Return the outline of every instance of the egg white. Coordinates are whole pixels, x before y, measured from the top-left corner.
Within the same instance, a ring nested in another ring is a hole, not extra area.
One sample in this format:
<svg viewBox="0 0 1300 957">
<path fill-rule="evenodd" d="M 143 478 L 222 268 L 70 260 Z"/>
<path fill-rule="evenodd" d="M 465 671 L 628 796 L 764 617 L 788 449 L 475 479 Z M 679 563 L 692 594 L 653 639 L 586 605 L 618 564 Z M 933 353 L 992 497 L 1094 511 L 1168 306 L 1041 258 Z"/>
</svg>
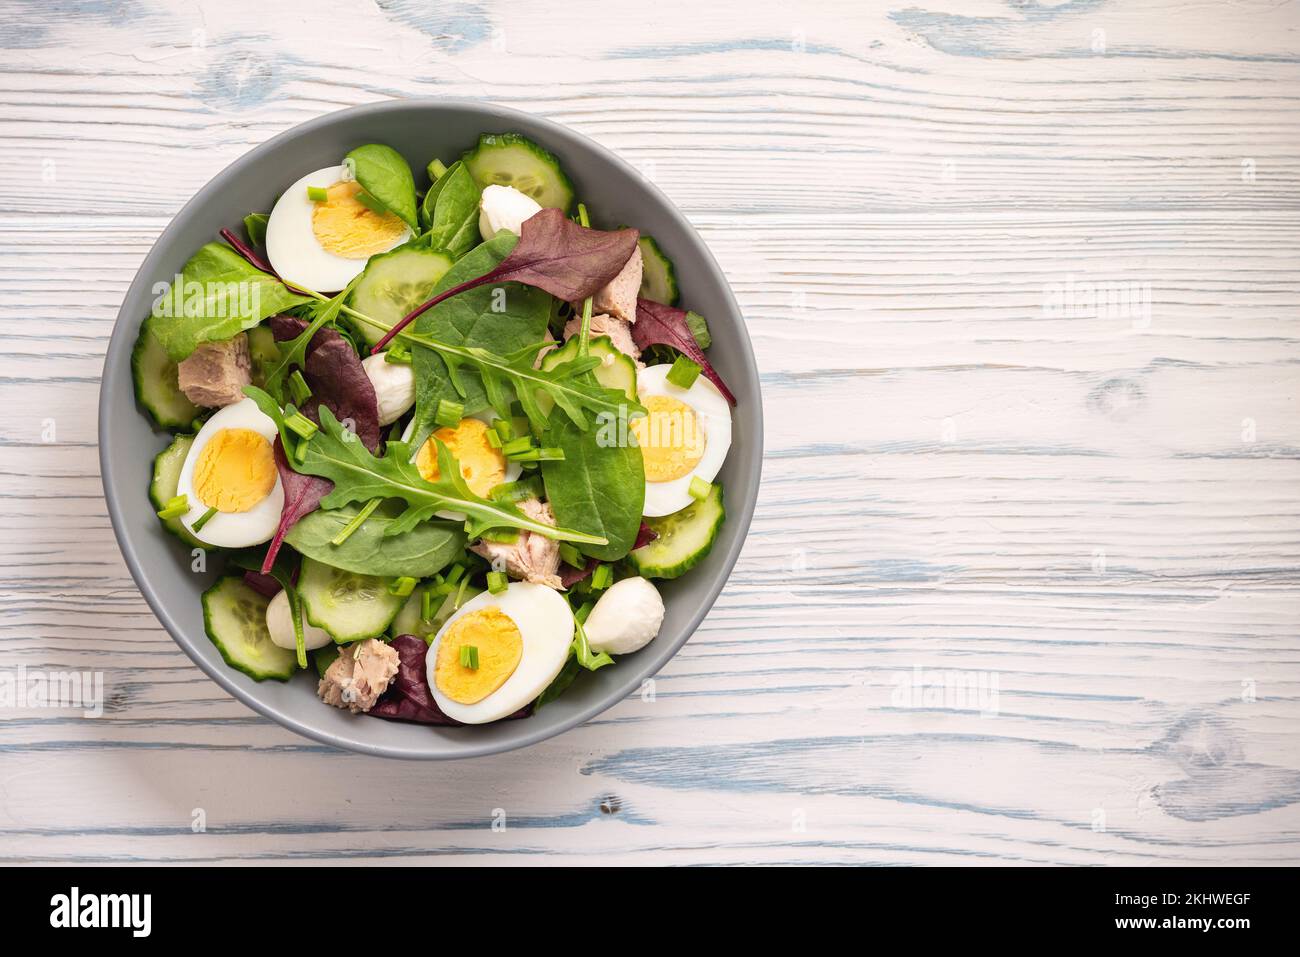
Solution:
<svg viewBox="0 0 1300 957">
<path fill-rule="evenodd" d="M 705 449 L 701 459 L 689 474 L 668 482 L 646 482 L 643 514 L 649 518 L 672 514 L 694 504 L 688 489 L 692 478 L 698 476 L 702 481 L 712 482 L 720 470 L 730 447 L 732 426 L 729 404 L 714 384 L 703 375 L 699 375 L 689 389 L 683 390 L 666 380 L 672 364 L 661 364 L 643 368 L 638 374 L 638 395 L 643 398 L 654 395 L 666 396 L 689 406 L 695 413 L 705 437 Z"/>
<path fill-rule="evenodd" d="M 485 592 L 468 601 L 444 623 L 429 648 L 426 659 L 427 678 L 432 693 L 440 709 L 451 718 L 467 724 L 481 724 L 507 717 L 537 698 L 561 671 L 567 659 L 574 632 L 573 616 L 569 606 L 559 593 L 547 586 L 513 581 L 501 595 Z M 497 607 L 514 622 L 521 634 L 522 654 L 517 668 L 498 689 L 476 703 L 466 704 L 453 701 L 443 694 L 436 684 L 436 661 L 442 638 L 452 624 L 467 614 L 490 607 Z"/>
<path fill-rule="evenodd" d="M 516 481 L 522 473 L 522 467 L 520 463 L 511 461 L 507 459 L 505 465 L 505 474 L 500 484 Z M 493 409 L 489 409 L 467 415 L 462 418 L 475 418 L 491 427 L 493 420 L 500 417 Z M 435 516 L 452 521 L 465 521 L 467 516 L 458 512 L 445 510 L 435 512 Z M 413 419 L 404 430 L 402 437 L 402 442 L 409 442 L 412 437 L 415 423 Z M 412 450 L 412 462 L 419 455 L 419 447 Z"/>
<path fill-rule="evenodd" d="M 327 189 L 344 178 L 342 166 L 334 166 L 307 174 L 289 187 L 276 203 L 268 220 L 265 239 L 268 258 L 278 274 L 288 283 L 301 285 L 318 292 L 338 292 L 365 269 L 367 259 L 348 259 L 329 252 L 321 246 L 312 229 L 312 216 L 316 205 L 307 196 L 308 187 Z M 407 227 L 389 248 L 394 248 L 410 239 L 411 233 Z"/>
<path fill-rule="evenodd" d="M 279 522 L 284 499 L 283 487 L 278 474 L 271 492 L 248 511 L 237 513 L 216 513 L 198 532 L 193 529 L 194 524 L 208 509 L 198 497 L 193 486 L 193 473 L 202 451 L 215 434 L 224 429 L 249 429 L 273 443 L 278 433 L 275 423 L 259 409 L 250 397 L 217 411 L 201 428 L 183 463 L 178 482 L 177 495 L 186 495 L 191 508 L 181 519 L 184 526 L 202 543 L 218 547 L 240 548 L 264 543 L 272 538 Z"/>
</svg>

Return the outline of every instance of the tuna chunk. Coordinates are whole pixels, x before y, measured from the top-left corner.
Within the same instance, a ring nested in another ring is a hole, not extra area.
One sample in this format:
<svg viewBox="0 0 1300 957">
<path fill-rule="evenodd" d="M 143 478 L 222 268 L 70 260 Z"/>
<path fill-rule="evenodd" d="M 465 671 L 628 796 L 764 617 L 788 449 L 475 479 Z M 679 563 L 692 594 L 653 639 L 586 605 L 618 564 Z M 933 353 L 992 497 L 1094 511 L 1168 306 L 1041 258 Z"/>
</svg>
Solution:
<svg viewBox="0 0 1300 957">
<path fill-rule="evenodd" d="M 318 686 L 318 694 L 325 703 L 335 707 L 345 708 L 354 713 L 369 711 L 397 673 L 399 666 L 399 654 L 386 643 L 375 639 L 369 639 L 342 650 L 338 658 L 329 666 Z"/>
<path fill-rule="evenodd" d="M 521 530 L 515 543 L 509 544 L 482 541 L 472 546 L 471 550 L 488 560 L 495 569 L 503 568 L 515 578 L 557 589 L 563 588 L 558 573 L 560 559 L 558 543 L 540 534 Z M 555 525 L 556 521 L 549 505 L 533 497 L 519 502 L 518 507 L 529 517 L 549 525 Z"/>
<path fill-rule="evenodd" d="M 641 354 L 632 337 L 629 323 L 605 314 L 593 315 L 590 324 L 590 337 L 608 336 L 616 349 L 639 362 Z M 564 334 L 566 341 L 579 333 L 581 326 L 581 315 L 570 320 L 564 327 Z"/>
<path fill-rule="evenodd" d="M 639 244 L 620 273 L 593 296 L 593 311 L 608 314 L 627 323 L 634 323 L 636 319 L 636 304 L 643 273 L 643 259 Z M 573 304 L 581 312 L 581 302 Z"/>
<path fill-rule="evenodd" d="M 247 335 L 241 333 L 229 340 L 203 343 L 188 357 L 178 364 L 178 383 L 180 389 L 193 404 L 203 407 L 223 407 L 244 399 L 242 389 L 251 383 L 251 364 Z"/>
</svg>

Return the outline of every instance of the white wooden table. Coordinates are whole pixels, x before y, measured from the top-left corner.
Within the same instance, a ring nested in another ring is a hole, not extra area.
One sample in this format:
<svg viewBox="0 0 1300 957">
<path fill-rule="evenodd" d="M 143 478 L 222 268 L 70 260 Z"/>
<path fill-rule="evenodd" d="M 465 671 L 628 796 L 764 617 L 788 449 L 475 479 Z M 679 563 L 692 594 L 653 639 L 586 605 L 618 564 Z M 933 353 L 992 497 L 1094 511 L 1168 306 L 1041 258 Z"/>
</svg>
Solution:
<svg viewBox="0 0 1300 957">
<path fill-rule="evenodd" d="M 33 708 L 0 710 L 0 857 L 12 861 L 322 861 L 339 858 L 477 862 L 1294 863 L 1300 858 L 1300 331 L 1300 8 L 1277 2 L 731 2 L 314 0 L 310 3 L 11 0 L 0 7 L 0 551 L 0 666 L 103 671 L 108 701 L 102 718 Z M 641 165 L 696 224 L 731 278 L 760 358 L 768 426 L 764 487 L 747 548 L 715 611 L 660 677 L 654 704 L 631 698 L 587 726 L 524 752 L 451 765 L 372 760 L 319 748 L 255 716 L 195 669 L 152 618 L 123 566 L 105 514 L 97 468 L 95 406 L 103 351 L 128 281 L 167 220 L 214 172 L 273 133 L 329 110 L 383 98 L 439 94 L 487 98 L 561 120 Z"/>
</svg>

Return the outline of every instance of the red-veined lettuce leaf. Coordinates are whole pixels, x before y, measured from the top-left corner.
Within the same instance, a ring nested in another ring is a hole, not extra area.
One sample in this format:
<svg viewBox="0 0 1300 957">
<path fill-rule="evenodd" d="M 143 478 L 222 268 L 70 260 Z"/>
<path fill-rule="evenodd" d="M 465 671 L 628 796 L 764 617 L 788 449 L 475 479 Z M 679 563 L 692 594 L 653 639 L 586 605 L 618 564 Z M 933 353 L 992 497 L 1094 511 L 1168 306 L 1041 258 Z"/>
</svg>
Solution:
<svg viewBox="0 0 1300 957">
<path fill-rule="evenodd" d="M 736 398 L 709 362 L 688 325 L 685 311 L 674 307 L 639 298 L 637 302 L 637 320 L 632 327 L 633 338 L 638 348 L 644 350 L 654 345 L 667 345 L 681 352 L 700 366 L 703 374 L 717 386 L 719 390 L 732 405 L 736 405 Z"/>
</svg>

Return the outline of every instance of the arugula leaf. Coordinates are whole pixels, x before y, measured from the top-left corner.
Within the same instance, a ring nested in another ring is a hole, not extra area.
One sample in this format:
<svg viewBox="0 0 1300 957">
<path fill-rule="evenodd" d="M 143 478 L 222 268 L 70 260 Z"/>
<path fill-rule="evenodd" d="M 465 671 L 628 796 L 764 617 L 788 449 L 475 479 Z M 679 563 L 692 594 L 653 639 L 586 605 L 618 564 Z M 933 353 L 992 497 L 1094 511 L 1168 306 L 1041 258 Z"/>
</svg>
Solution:
<svg viewBox="0 0 1300 957">
<path fill-rule="evenodd" d="M 352 167 L 356 178 L 364 190 L 384 207 L 399 217 L 414 231 L 418 231 L 414 179 L 410 167 L 400 153 L 388 146 L 380 144 L 367 144 L 348 152 L 344 162 Z"/>
<path fill-rule="evenodd" d="M 560 697 L 570 686 L 583 669 L 595 671 L 606 665 L 614 663 L 614 659 L 606 652 L 594 653 L 591 649 L 584 629 L 581 623 L 574 619 L 575 634 L 569 650 L 569 655 L 561 671 L 536 700 L 534 709 L 539 709 L 544 705 Z"/>
<path fill-rule="evenodd" d="M 614 561 L 625 557 L 637 540 L 644 505 L 645 480 L 641 449 L 633 442 L 615 443 L 602 440 L 603 430 L 590 431 L 578 428 L 568 417 L 556 416 L 547 431 L 544 445 L 563 449 L 564 459 L 543 461 L 541 467 L 547 498 L 558 522 L 606 538 L 607 544 L 600 546 L 583 546 L 582 553 L 604 561 Z"/>
<path fill-rule="evenodd" d="M 406 532 L 390 536 L 388 529 L 401 513 L 400 504 L 385 501 L 340 545 L 333 545 L 332 540 L 361 510 L 362 505 L 350 504 L 334 510 L 318 510 L 304 517 L 293 526 L 286 539 L 299 553 L 330 566 L 357 573 L 395 578 L 404 576 L 423 578 L 432 576 L 463 555 L 466 537 L 459 523 L 440 521 L 421 522 Z"/>
<path fill-rule="evenodd" d="M 508 256 L 489 272 L 446 289 L 404 317 L 378 341 L 371 352 L 380 352 L 392 337 L 425 312 L 445 300 L 480 286 L 516 281 L 545 291 L 558 298 L 572 302 L 580 301 L 596 293 L 620 273 L 636 249 L 639 235 L 635 229 L 601 231 L 584 227 L 571 221 L 558 209 L 544 208 L 522 224 L 520 237 Z"/>
<path fill-rule="evenodd" d="M 552 539 L 599 545 L 607 544 L 604 538 L 543 523 L 529 517 L 511 503 L 497 502 L 478 497 L 465 482 L 458 463 L 444 444 L 437 442 L 440 479 L 436 482 L 426 481 L 412 461 L 414 449 L 406 442 L 388 442 L 384 457 L 374 456 L 355 435 L 344 428 L 325 405 L 320 408 L 320 429 L 309 440 L 300 440 L 298 446 L 302 457 L 294 466 L 298 472 L 330 479 L 335 486 L 321 501 L 322 508 L 335 509 L 351 503 L 364 503 L 374 499 L 399 499 L 407 507 L 386 526 L 385 535 L 392 537 L 408 531 L 443 510 L 466 515 L 465 532 L 469 538 L 477 538 L 492 528 L 516 528 L 534 532 Z M 292 441 L 285 423 L 286 414 L 266 392 L 250 386 L 244 390 L 278 426 L 282 441 Z"/>
<path fill-rule="evenodd" d="M 205 245 L 185 264 L 180 275 L 156 301 L 146 324 L 173 361 L 186 359 L 202 342 L 226 340 L 258 324 L 269 316 L 310 301 L 308 297 L 293 293 L 274 276 L 256 269 L 237 252 L 224 244 L 213 242 Z"/>
<path fill-rule="evenodd" d="M 421 220 L 426 230 L 426 240 L 432 248 L 445 250 L 454 258 L 459 258 L 469 251 L 479 240 L 479 207 L 481 191 L 463 162 L 457 161 L 442 174 L 430 188 L 421 206 Z"/>
</svg>

